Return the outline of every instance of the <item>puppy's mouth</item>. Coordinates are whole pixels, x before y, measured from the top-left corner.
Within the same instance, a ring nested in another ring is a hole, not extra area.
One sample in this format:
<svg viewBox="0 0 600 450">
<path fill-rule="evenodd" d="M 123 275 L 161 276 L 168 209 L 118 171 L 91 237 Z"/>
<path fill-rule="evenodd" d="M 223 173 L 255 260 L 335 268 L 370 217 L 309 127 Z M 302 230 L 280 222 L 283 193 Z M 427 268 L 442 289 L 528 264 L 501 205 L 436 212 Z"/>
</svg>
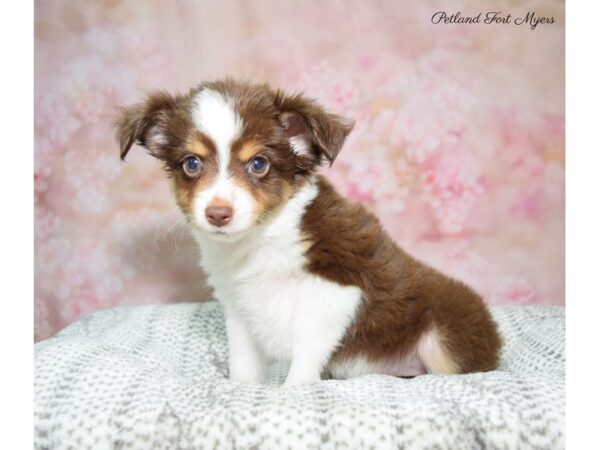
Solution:
<svg viewBox="0 0 600 450">
<path fill-rule="evenodd" d="M 211 239 L 219 241 L 234 241 L 239 239 L 245 234 L 246 230 L 238 231 L 233 231 L 222 229 L 209 229 L 198 227 L 198 228 L 203 234 Z"/>
</svg>

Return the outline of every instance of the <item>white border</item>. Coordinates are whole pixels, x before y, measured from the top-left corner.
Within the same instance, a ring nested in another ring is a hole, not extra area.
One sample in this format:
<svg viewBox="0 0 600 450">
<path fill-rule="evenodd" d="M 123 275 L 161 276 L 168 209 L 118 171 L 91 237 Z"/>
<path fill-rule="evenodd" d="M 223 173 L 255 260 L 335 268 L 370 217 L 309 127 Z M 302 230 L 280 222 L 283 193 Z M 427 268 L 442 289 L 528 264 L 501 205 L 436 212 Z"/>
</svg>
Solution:
<svg viewBox="0 0 600 450">
<path fill-rule="evenodd" d="M 2 162 L 0 198 L 0 227 L 0 271 L 2 283 L 0 326 L 2 349 L 0 420 L 2 427 L 0 448 L 33 448 L 33 407 L 33 176 L 33 2 L 12 2 L 10 8 L 4 8 L 0 25 L 0 41 L 3 64 L 2 75 L 3 94 L 0 109 L 0 122 L 2 126 Z"/>
<path fill-rule="evenodd" d="M 600 224 L 600 114 L 598 110 L 600 101 L 600 68 L 598 56 L 600 9 L 597 2 L 568 2 L 566 31 L 567 91 L 566 116 L 567 130 L 567 186 L 566 221 L 567 227 L 566 246 L 567 362 L 567 448 L 572 449 L 592 448 L 598 445 L 598 422 L 600 371 L 598 342 L 600 326 L 600 264 L 598 260 Z"/>
</svg>

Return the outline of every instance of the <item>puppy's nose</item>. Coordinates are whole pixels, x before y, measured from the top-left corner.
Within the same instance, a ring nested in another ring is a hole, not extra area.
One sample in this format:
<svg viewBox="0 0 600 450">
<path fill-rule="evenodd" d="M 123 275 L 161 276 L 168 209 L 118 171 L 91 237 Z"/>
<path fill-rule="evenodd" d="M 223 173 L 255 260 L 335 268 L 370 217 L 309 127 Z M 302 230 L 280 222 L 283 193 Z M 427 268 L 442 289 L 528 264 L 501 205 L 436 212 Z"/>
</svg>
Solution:
<svg viewBox="0 0 600 450">
<path fill-rule="evenodd" d="M 208 222 L 212 225 L 219 227 L 226 225 L 231 219 L 233 215 L 233 209 L 229 206 L 220 204 L 216 205 L 210 205 L 206 208 L 205 213 Z"/>
</svg>

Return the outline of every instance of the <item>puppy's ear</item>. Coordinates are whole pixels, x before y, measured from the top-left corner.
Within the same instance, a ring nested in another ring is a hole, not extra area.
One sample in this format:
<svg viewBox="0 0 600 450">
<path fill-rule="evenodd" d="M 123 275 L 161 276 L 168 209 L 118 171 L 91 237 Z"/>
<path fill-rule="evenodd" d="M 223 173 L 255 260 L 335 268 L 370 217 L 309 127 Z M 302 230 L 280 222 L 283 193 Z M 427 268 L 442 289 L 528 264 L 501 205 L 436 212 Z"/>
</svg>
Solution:
<svg viewBox="0 0 600 450">
<path fill-rule="evenodd" d="M 342 147 L 347 136 L 353 128 L 354 123 L 338 115 L 326 112 L 316 101 L 299 94 L 288 96 L 278 91 L 275 101 L 276 105 L 281 112 L 279 120 L 289 141 L 293 152 L 298 155 L 313 160 L 317 165 L 323 155 L 332 165 Z"/>
<path fill-rule="evenodd" d="M 120 156 L 123 161 L 134 142 L 146 148 L 151 155 L 160 158 L 164 157 L 164 150 L 169 143 L 170 135 L 168 131 L 168 125 L 178 105 L 179 99 L 165 92 L 157 92 L 148 96 L 145 102 L 121 109 L 121 116 L 114 124 L 116 138 L 120 146 Z"/>
</svg>

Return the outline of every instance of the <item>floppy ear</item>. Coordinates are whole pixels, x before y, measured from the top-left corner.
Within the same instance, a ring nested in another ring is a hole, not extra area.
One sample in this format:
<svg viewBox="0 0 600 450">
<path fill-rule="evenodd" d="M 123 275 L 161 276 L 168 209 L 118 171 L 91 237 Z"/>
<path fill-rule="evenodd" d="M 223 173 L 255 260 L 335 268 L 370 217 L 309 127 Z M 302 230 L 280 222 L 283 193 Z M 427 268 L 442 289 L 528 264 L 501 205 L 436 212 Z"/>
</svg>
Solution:
<svg viewBox="0 0 600 450">
<path fill-rule="evenodd" d="M 322 155 L 332 164 L 341 149 L 346 138 L 354 126 L 353 122 L 335 114 L 326 112 L 316 101 L 299 94 L 287 96 L 278 91 L 275 102 L 280 111 L 279 120 L 289 141 L 293 152 L 304 157 L 311 159 L 316 163 L 320 162 Z"/>
<path fill-rule="evenodd" d="M 174 111 L 177 106 L 178 99 L 165 92 L 157 92 L 148 96 L 145 102 L 121 109 L 121 117 L 114 124 L 116 137 L 120 147 L 120 157 L 124 160 L 132 145 L 136 143 L 146 148 L 151 155 L 159 158 L 163 156 L 165 147 L 169 142 L 169 135 L 167 129 L 170 114 Z"/>
</svg>

